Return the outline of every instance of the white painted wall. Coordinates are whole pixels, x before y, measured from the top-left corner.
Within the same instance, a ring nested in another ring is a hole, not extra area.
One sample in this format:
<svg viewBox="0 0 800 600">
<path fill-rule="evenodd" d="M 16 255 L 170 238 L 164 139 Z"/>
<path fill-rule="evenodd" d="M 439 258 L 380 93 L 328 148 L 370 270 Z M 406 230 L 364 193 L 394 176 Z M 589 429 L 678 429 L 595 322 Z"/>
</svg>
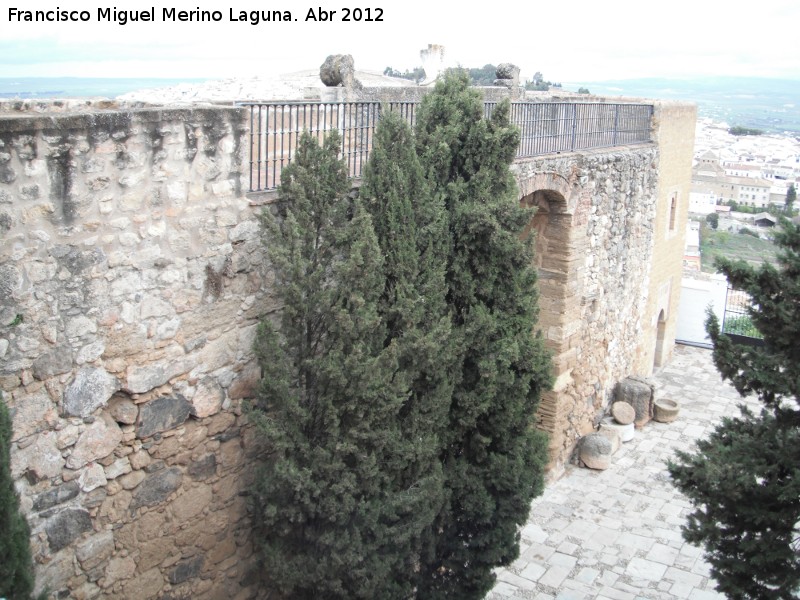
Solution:
<svg viewBox="0 0 800 600">
<path fill-rule="evenodd" d="M 678 311 L 676 334 L 676 341 L 711 345 L 704 328 L 706 309 L 710 303 L 721 324 L 723 317 L 727 286 L 727 279 L 722 274 L 714 274 L 709 281 L 684 277 L 681 281 L 681 296 Z"/>
</svg>

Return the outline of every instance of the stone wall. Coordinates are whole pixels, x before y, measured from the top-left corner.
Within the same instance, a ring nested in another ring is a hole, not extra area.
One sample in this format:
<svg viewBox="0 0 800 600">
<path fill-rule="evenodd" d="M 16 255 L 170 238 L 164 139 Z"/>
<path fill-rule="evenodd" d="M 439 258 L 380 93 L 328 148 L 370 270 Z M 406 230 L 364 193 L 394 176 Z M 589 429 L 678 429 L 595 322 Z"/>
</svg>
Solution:
<svg viewBox="0 0 800 600">
<path fill-rule="evenodd" d="M 48 588 L 55 596 L 75 598 L 245 598 L 257 596 L 248 573 L 253 563 L 246 499 L 251 461 L 259 450 L 242 414 L 242 401 L 251 395 L 260 375 L 251 352 L 258 317 L 278 309 L 259 238 L 258 207 L 274 195 L 248 197 L 248 117 L 235 108 L 123 110 L 113 105 L 61 104 L 57 106 L 23 104 L 0 111 L 0 386 L 13 414 L 12 469 L 32 528 L 38 589 Z M 657 110 L 657 144 L 527 159 L 515 164 L 522 202 L 539 209 L 530 226 L 536 230 L 542 330 L 554 355 L 557 387 L 544 398 L 540 415 L 541 427 L 551 432 L 552 475 L 559 474 L 579 437 L 591 429 L 604 411 L 616 382 L 631 374 L 648 374 L 653 365 L 657 309 L 665 302 L 674 304 L 679 285 L 663 290 L 675 260 L 680 269 L 685 204 L 677 204 L 677 233 L 658 237 L 671 218 L 663 200 L 683 195 L 685 159 L 691 160 L 691 143 L 682 138 L 692 112 L 674 107 Z"/>
<path fill-rule="evenodd" d="M 241 400 L 250 395 L 260 375 L 250 352 L 258 316 L 272 309 L 255 210 L 245 196 L 247 131 L 244 112 L 230 108 L 183 110 L 103 110 L 87 105 L 77 114 L 60 106 L 41 115 L 8 111 L 0 121 L 0 386 L 13 414 L 12 470 L 32 529 L 38 591 L 46 587 L 54 596 L 74 598 L 245 598 L 254 595 L 242 585 L 252 554 L 246 510 L 247 463 L 257 449 L 242 416 Z"/>
<path fill-rule="evenodd" d="M 577 440 L 594 428 L 608 405 L 617 382 L 638 370 L 636 361 L 645 329 L 654 241 L 654 221 L 659 177 L 657 169 L 658 149 L 650 144 L 643 146 L 577 153 L 519 161 L 515 165 L 522 203 L 538 209 L 531 225 L 536 232 L 536 260 L 539 271 L 540 305 L 539 327 L 552 352 L 556 379 L 554 389 L 544 396 L 539 412 L 540 426 L 550 434 L 551 477 L 557 477 L 569 460 Z"/>
<path fill-rule="evenodd" d="M 557 477 L 570 459 L 578 438 L 595 428 L 613 396 L 616 384 L 628 375 L 649 376 L 655 368 L 667 363 L 673 351 L 679 295 L 697 107 L 679 102 L 655 102 L 653 122 L 653 144 L 589 152 L 579 152 L 516 162 L 515 168 L 522 202 L 538 209 L 531 226 L 537 233 L 536 251 L 540 277 L 540 327 L 554 355 L 555 387 L 544 397 L 539 414 L 540 426 L 551 434 L 551 477 Z"/>
</svg>

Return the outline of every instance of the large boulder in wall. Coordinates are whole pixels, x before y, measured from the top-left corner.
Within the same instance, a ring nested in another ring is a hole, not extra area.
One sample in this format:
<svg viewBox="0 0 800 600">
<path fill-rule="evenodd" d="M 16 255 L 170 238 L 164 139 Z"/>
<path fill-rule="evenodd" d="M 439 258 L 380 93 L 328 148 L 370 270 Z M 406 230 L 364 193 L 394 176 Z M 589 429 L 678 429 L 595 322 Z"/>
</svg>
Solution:
<svg viewBox="0 0 800 600">
<path fill-rule="evenodd" d="M 504 85 L 508 87 L 515 86 L 519 86 L 519 82 L 520 68 L 512 63 L 502 63 L 496 66 L 496 76 L 495 85 Z"/>
<path fill-rule="evenodd" d="M 341 87 L 351 88 L 356 85 L 354 62 L 352 55 L 344 55 L 339 54 L 328 56 L 320 68 L 320 78 L 326 87 Z"/>
</svg>

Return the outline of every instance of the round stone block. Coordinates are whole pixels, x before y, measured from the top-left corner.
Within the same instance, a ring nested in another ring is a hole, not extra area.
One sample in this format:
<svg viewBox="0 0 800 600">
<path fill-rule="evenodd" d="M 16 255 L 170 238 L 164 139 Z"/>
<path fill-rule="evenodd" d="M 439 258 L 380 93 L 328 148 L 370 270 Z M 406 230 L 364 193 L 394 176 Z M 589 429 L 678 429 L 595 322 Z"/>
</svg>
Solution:
<svg viewBox="0 0 800 600">
<path fill-rule="evenodd" d="M 618 424 L 627 425 L 634 423 L 636 415 L 635 409 L 627 402 L 618 401 L 612 404 L 611 409 L 611 414 Z"/>
<path fill-rule="evenodd" d="M 680 409 L 678 401 L 667 399 L 660 399 L 655 401 L 654 406 L 654 417 L 657 422 L 668 423 L 675 421 L 677 419 Z"/>
<path fill-rule="evenodd" d="M 603 433 L 595 432 L 583 437 L 581 442 L 580 459 L 586 467 L 598 470 L 606 470 L 610 465 L 610 460 L 613 448 L 612 443 Z"/>
</svg>

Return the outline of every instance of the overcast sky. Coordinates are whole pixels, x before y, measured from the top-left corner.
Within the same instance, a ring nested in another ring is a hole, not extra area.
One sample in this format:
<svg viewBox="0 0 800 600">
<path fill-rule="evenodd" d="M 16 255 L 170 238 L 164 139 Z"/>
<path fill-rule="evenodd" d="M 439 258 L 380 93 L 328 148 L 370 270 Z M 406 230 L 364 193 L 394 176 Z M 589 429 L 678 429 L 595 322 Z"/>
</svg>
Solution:
<svg viewBox="0 0 800 600">
<path fill-rule="evenodd" d="M 639 0 L 581 0 L 565 1 L 521 0 L 492 0 L 484 4 L 427 0 L 350 0 L 305 2 L 301 0 L 275 0 L 271 3 L 231 0 L 226 4 L 201 0 L 191 3 L 169 0 L 165 3 L 85 1 L 7 0 L 0 12 L 0 77 L 38 76 L 212 78 L 263 75 L 318 68 L 328 54 L 352 53 L 357 69 L 382 71 L 387 65 L 402 70 L 420 65 L 419 51 L 432 43 L 444 45 L 450 63 L 473 67 L 509 61 L 520 66 L 523 80 L 540 70 L 547 80 L 572 82 L 649 77 L 675 78 L 719 75 L 780 77 L 800 80 L 800 39 L 795 33 L 800 25 L 800 3 L 796 0 L 761 0 L 746 6 L 705 0 L 650 2 Z M 9 21 L 9 10 L 52 10 L 57 7 L 63 10 L 88 10 L 90 22 L 34 23 Z M 98 8 L 114 8 L 128 10 L 154 7 L 156 22 L 120 24 L 98 21 Z M 162 8 L 220 10 L 223 21 L 212 23 L 162 22 Z M 264 9 L 287 11 L 298 21 L 251 24 L 230 21 L 230 12 Z M 382 9 L 382 22 L 342 22 L 344 7 Z M 305 21 L 309 9 L 337 10 L 332 22 Z"/>
</svg>

